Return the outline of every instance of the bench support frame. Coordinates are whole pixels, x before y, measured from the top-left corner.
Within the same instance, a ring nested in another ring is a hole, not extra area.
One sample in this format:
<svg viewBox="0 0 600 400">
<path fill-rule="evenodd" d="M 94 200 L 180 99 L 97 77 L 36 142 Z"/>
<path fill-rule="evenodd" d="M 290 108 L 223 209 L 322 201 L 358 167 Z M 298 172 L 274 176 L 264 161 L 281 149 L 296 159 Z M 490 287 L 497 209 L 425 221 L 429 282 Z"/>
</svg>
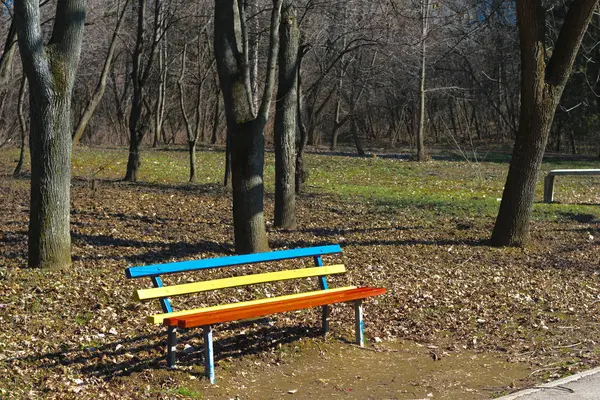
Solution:
<svg viewBox="0 0 600 400">
<path fill-rule="evenodd" d="M 555 175 L 551 174 L 548 174 L 544 179 L 544 203 L 552 203 L 553 201 L 554 184 L 555 180 Z"/>
<path fill-rule="evenodd" d="M 175 368 L 176 360 L 177 333 L 177 326 L 168 326 L 167 329 L 167 364 L 168 368 Z"/>
<path fill-rule="evenodd" d="M 322 332 L 323 336 L 326 336 L 329 330 L 328 317 L 330 313 L 330 307 L 326 305 L 322 307 Z M 321 290 L 325 290 L 329 289 L 326 278 L 325 276 L 319 276 L 319 286 Z M 322 267 L 324 264 L 321 256 L 314 256 L 314 265 Z"/>
<path fill-rule="evenodd" d="M 208 325 L 203 327 L 203 333 L 205 348 L 205 375 L 209 380 L 211 384 L 215 383 L 214 353 L 213 344 L 212 326 Z"/>
<path fill-rule="evenodd" d="M 192 288 L 178 286 L 180 291 L 159 289 L 165 286 L 161 278 L 162 275 L 255 263 L 309 257 L 313 258 L 314 266 L 324 268 L 304 268 L 302 273 L 270 273 L 278 276 L 261 277 L 264 282 L 289 279 L 307 276 L 317 277 L 319 286 L 322 291 L 328 291 L 327 275 L 345 272 L 344 265 L 324 266 L 322 255 L 341 253 L 341 248 L 339 244 L 254 254 L 229 256 L 209 259 L 175 262 L 165 264 L 133 267 L 125 269 L 127 278 L 136 278 L 147 277 L 151 278 L 153 288 L 136 291 L 136 299 L 141 300 L 155 298 L 159 300 L 161 308 L 164 314 L 174 313 L 168 296 L 193 293 Z M 355 309 L 355 339 L 357 344 L 363 348 L 365 342 L 362 301 L 362 297 L 386 293 L 384 288 L 363 288 L 349 287 L 336 289 L 336 291 L 357 290 L 344 297 L 329 294 L 325 295 L 315 292 L 314 299 L 321 308 L 322 333 L 325 337 L 329 330 L 330 303 L 351 302 Z M 212 325 L 221 322 L 218 317 L 212 316 L 198 321 L 197 326 L 192 323 L 190 327 L 200 326 L 203 330 L 205 374 L 211 384 L 215 384 L 215 373 Z M 185 330 L 187 321 L 176 321 L 173 326 L 166 316 L 162 320 L 167 326 L 167 352 L 166 361 L 168 368 L 176 368 L 177 328 Z M 293 310 L 314 306 L 304 303 L 308 300 L 291 296 L 282 296 L 291 302 L 286 306 Z M 256 309 L 246 309 L 245 314 L 260 313 L 267 311 L 252 304 Z M 282 307 L 281 301 L 272 301 L 274 307 L 287 311 L 286 307 Z M 239 286 L 239 282 L 231 282 L 234 278 L 229 278 L 227 284 L 232 286 Z M 221 282 L 219 288 L 230 287 Z M 363 289 L 371 290 L 368 294 Z M 141 292 L 146 295 L 142 299 Z M 253 283 L 263 283 L 258 280 Z M 202 290 L 214 290 L 214 288 Z"/>
<path fill-rule="evenodd" d="M 355 316 L 355 336 L 356 344 L 360 346 L 360 347 L 364 347 L 364 328 L 363 311 L 362 300 L 358 300 L 354 302 Z"/>
</svg>

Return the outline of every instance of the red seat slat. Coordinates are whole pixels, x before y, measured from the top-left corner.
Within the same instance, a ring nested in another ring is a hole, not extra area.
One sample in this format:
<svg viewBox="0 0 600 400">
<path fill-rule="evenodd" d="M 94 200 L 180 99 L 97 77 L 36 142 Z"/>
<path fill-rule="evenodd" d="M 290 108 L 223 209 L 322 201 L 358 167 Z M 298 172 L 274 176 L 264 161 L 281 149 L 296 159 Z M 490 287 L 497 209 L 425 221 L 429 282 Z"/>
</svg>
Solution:
<svg viewBox="0 0 600 400">
<path fill-rule="evenodd" d="M 276 313 L 296 310 L 321 306 L 329 304 L 352 301 L 382 294 L 386 292 L 386 288 L 379 288 L 362 287 L 340 292 L 321 294 L 305 298 L 284 300 L 266 304 L 246 306 L 225 310 L 188 315 L 174 318 L 166 318 L 163 325 L 172 326 L 176 326 L 180 328 L 190 328 L 263 316 Z"/>
</svg>

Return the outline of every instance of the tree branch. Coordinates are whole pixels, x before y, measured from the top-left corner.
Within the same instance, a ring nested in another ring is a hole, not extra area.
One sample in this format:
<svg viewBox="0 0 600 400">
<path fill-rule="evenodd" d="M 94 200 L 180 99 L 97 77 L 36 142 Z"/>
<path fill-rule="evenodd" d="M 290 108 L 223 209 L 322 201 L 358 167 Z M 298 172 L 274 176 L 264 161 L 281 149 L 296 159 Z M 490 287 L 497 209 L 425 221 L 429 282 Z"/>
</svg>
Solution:
<svg viewBox="0 0 600 400">
<path fill-rule="evenodd" d="M 548 64 L 546 72 L 546 81 L 548 84 L 561 86 L 566 84 L 569 74 L 578 52 L 579 46 L 584 36 L 593 13 L 598 4 L 598 0 L 574 0 L 569 9 L 555 45 L 554 52 Z"/>
<path fill-rule="evenodd" d="M 279 27 L 281 19 L 282 0 L 273 0 L 273 9 L 271 18 L 270 37 L 270 42 L 265 87 L 257 119 L 260 119 L 262 123 L 266 123 L 268 116 L 272 98 L 273 91 L 275 84 L 275 71 L 279 48 Z"/>
</svg>

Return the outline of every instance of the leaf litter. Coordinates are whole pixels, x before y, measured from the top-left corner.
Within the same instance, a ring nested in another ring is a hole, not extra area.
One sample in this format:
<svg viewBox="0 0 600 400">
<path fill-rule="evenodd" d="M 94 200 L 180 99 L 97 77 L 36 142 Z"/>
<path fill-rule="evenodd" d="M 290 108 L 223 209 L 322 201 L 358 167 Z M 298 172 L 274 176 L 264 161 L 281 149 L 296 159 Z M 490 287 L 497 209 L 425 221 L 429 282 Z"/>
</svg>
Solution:
<svg viewBox="0 0 600 400">
<path fill-rule="evenodd" d="M 178 371 L 166 371 L 164 362 L 165 330 L 145 323 L 145 316 L 160 311 L 156 303 L 137 303 L 131 295 L 135 289 L 148 286 L 149 282 L 125 279 L 123 271 L 127 266 L 220 256 L 233 254 L 230 194 L 218 185 L 127 184 L 108 180 L 92 191 L 83 181 L 74 181 L 72 192 L 73 266 L 66 271 L 42 271 L 26 269 L 28 181 L 0 176 L 3 199 L 0 208 L 0 398 L 191 398 L 197 388 L 218 398 L 247 398 L 274 366 L 294 371 L 295 362 L 317 345 L 319 356 L 352 363 L 353 357 L 367 364 L 404 356 L 407 347 L 432 363 L 432 370 L 459 357 L 492 355 L 506 363 L 528 367 L 511 383 L 491 389 L 505 392 L 599 365 L 600 293 L 598 242 L 600 223 L 597 217 L 582 222 L 575 219 L 533 220 L 531 244 L 524 249 L 496 249 L 485 244 L 493 223 L 492 218 L 415 212 L 409 207 L 392 207 L 364 200 L 311 192 L 298 198 L 298 231 L 269 230 L 269 240 L 273 250 L 339 242 L 345 250 L 342 257 L 327 257 L 327 262 L 344 262 L 349 272 L 331 279 L 331 285 L 386 286 L 388 294 L 365 302 L 365 319 L 372 352 L 337 344 L 336 338 L 352 339 L 353 313 L 345 306 L 333 307 L 330 322 L 332 340 L 319 344 L 317 310 L 274 315 L 257 321 L 226 324 L 215 329 L 218 374 L 232 378 L 219 380 L 217 389 L 208 387 L 202 377 L 202 342 L 197 331 L 183 333 Z M 219 291 L 173 302 L 179 309 L 315 289 L 315 281 L 305 280 Z M 299 263 L 286 262 L 168 277 L 167 284 L 288 268 Z M 417 392 L 443 398 L 451 389 L 436 388 L 424 377 L 413 377 Z M 334 385 L 337 378 L 322 376 L 312 379 L 313 391 Z M 463 398 L 489 396 L 481 382 L 476 389 L 461 387 Z M 278 392 L 294 398 L 303 398 L 298 384 Z M 273 216 L 271 195 L 266 195 L 266 218 Z M 359 398 L 361 379 L 350 391 Z M 350 393 L 345 386 L 330 389 Z M 398 398 L 410 398 L 412 392 L 407 391 Z M 395 371 L 398 380 L 408 373 Z M 476 375 L 481 365 L 468 372 Z"/>
</svg>

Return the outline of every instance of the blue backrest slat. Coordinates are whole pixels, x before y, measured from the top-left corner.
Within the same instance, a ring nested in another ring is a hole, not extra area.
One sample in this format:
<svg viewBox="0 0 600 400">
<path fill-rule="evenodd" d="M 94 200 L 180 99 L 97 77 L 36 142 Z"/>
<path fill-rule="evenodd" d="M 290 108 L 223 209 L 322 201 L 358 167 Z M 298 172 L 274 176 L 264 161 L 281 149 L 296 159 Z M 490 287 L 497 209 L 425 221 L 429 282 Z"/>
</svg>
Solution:
<svg viewBox="0 0 600 400">
<path fill-rule="evenodd" d="M 326 281 L 326 276 L 320 276 L 319 279 L 319 285 L 322 290 L 327 290 L 328 288 L 327 279 Z M 315 266 L 324 266 L 321 256 L 314 256 L 314 262 Z"/>
<path fill-rule="evenodd" d="M 168 313 L 172 312 L 172 309 L 169 298 L 162 298 L 158 300 L 160 301 L 161 307 L 164 313 Z M 153 283 L 154 287 L 163 287 L 163 283 L 160 277 L 158 276 L 152 276 L 151 279 Z"/>
<path fill-rule="evenodd" d="M 142 266 L 130 267 L 125 270 L 127 278 L 136 278 L 190 271 L 239 265 L 281 260 L 304 257 L 341 253 L 342 251 L 340 245 L 328 245 L 322 246 L 269 252 L 230 256 L 216 258 L 186 261 L 146 266 Z"/>
</svg>

